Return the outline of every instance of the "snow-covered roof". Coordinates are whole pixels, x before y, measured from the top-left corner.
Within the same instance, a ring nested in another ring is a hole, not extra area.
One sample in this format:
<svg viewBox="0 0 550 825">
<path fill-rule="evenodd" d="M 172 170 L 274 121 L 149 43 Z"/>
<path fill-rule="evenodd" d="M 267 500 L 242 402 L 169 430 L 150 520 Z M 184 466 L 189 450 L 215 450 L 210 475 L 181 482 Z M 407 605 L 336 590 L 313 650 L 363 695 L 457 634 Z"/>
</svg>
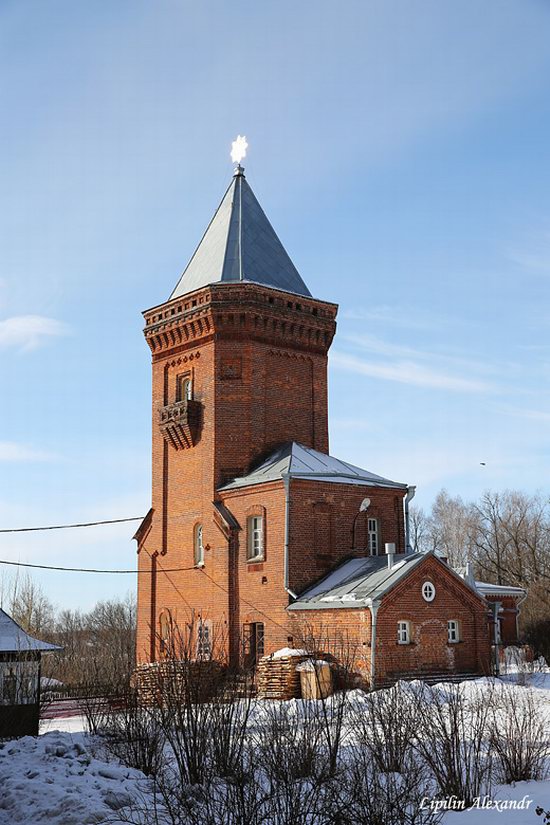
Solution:
<svg viewBox="0 0 550 825">
<path fill-rule="evenodd" d="M 44 642 L 34 638 L 27 633 L 4 611 L 0 607 L 0 653 L 10 652 L 11 653 L 34 651 L 32 652 L 44 652 L 48 651 L 63 650 L 60 646 Z"/>
<path fill-rule="evenodd" d="M 227 490 L 279 480 L 285 476 L 335 483 L 343 483 L 367 486 L 407 489 L 407 485 L 385 478 L 346 462 L 295 442 L 289 442 L 278 448 L 256 468 L 246 475 L 235 479 L 218 489 Z"/>
<path fill-rule="evenodd" d="M 480 581 L 475 581 L 475 586 L 477 590 L 485 596 L 494 596 L 498 595 L 507 596 L 511 596 L 517 598 L 521 598 L 526 594 L 526 590 L 520 587 L 513 586 L 492 584 Z"/>
<path fill-rule="evenodd" d="M 348 607 L 363 607 L 382 598 L 385 594 L 427 557 L 422 553 L 395 556 L 393 566 L 388 568 L 387 556 L 379 556 L 350 559 L 332 571 L 319 582 L 306 590 L 289 606 L 288 610 L 303 609 L 326 609 Z"/>
</svg>

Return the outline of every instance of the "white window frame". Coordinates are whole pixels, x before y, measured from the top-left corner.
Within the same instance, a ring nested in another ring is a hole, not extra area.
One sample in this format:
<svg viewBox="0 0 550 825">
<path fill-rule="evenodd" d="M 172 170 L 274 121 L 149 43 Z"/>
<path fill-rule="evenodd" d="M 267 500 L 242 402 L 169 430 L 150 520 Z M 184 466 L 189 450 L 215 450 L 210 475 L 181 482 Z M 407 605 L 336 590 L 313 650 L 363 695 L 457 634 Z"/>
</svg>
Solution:
<svg viewBox="0 0 550 825">
<path fill-rule="evenodd" d="M 193 542 L 194 546 L 194 560 L 195 566 L 200 567 L 204 566 L 204 546 L 203 527 L 201 523 L 197 523 L 194 528 Z"/>
<path fill-rule="evenodd" d="M 401 645 L 407 645 L 411 643 L 411 633 L 410 622 L 407 620 L 399 620 L 397 623 L 397 643 Z"/>
<path fill-rule="evenodd" d="M 177 380 L 177 388 L 178 398 L 179 402 L 182 402 L 192 400 L 192 394 L 193 390 L 192 383 L 192 376 L 189 374 L 184 374 L 186 375 L 179 376 Z"/>
<path fill-rule="evenodd" d="M 374 556 L 378 555 L 379 545 L 379 521 L 375 518 L 367 518 L 368 544 L 369 555 Z"/>
<path fill-rule="evenodd" d="M 248 517 L 247 522 L 247 561 L 256 561 L 264 559 L 264 520 L 262 515 L 253 515 Z"/>
<path fill-rule="evenodd" d="M 460 625 L 459 621 L 455 619 L 447 620 L 447 625 L 448 643 L 458 643 L 460 640 Z"/>
<path fill-rule="evenodd" d="M 204 620 L 200 617 L 197 623 L 197 633 L 196 658 L 199 660 L 210 660 L 212 656 L 211 624 L 210 620 Z"/>
<path fill-rule="evenodd" d="M 429 603 L 433 602 L 435 598 L 436 593 L 436 589 L 434 584 L 430 581 L 425 581 L 422 585 L 422 596 L 425 601 Z"/>
</svg>

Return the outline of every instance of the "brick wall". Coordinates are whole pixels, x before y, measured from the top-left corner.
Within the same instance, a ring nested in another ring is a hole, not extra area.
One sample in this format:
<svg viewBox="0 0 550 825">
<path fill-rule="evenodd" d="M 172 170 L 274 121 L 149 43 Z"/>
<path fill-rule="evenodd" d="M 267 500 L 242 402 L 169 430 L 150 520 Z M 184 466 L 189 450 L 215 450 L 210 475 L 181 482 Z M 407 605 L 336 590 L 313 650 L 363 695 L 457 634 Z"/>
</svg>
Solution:
<svg viewBox="0 0 550 825">
<path fill-rule="evenodd" d="M 255 600 L 272 603 L 279 614 L 288 603 L 280 575 L 275 599 L 275 565 L 281 561 L 281 538 L 270 535 L 281 515 L 281 494 L 272 502 L 268 495 L 268 541 L 274 556 L 266 572 L 241 565 L 241 555 L 246 553 L 245 543 L 238 535 L 232 548 L 213 520 L 213 502 L 217 497 L 216 488 L 229 477 L 246 473 L 252 463 L 284 441 L 297 440 L 325 452 L 328 448 L 327 394 L 327 354 L 335 329 L 336 305 L 305 298 L 301 299 L 267 288 L 249 284 L 217 285 L 161 305 L 145 313 L 145 335 L 151 349 L 153 362 L 152 415 L 152 518 L 150 527 L 139 540 L 138 622 L 137 641 L 138 661 L 150 661 L 157 653 L 150 640 L 158 631 L 158 616 L 164 608 L 178 624 L 189 624 L 201 613 L 214 619 L 222 635 L 230 635 L 229 594 L 235 583 L 231 578 L 231 553 L 239 569 L 235 593 L 252 587 Z M 193 398 L 201 407 L 200 423 L 193 447 L 177 450 L 165 441 L 159 425 L 159 409 L 175 402 L 178 377 L 187 374 L 192 380 Z M 193 529 L 202 523 L 205 549 L 205 569 L 194 569 Z M 246 525 L 246 515 L 240 507 L 238 517 Z"/>
<path fill-rule="evenodd" d="M 383 599 L 377 615 L 376 650 L 376 685 L 404 676 L 451 672 L 489 673 L 491 656 L 486 606 L 438 560 L 429 556 Z M 289 611 L 297 636 L 306 628 L 314 637 L 323 641 L 329 653 L 339 648 L 353 650 L 354 669 L 368 681 L 370 674 L 371 646 L 371 615 L 369 609 L 334 608 L 336 609 Z M 400 645 L 397 641 L 397 622 L 403 620 L 411 624 L 412 644 Z M 460 622 L 460 641 L 455 644 L 447 642 L 447 622 L 450 618 Z M 426 581 L 430 581 L 437 587 L 434 602 L 426 602 L 421 595 L 421 586 Z"/>
<path fill-rule="evenodd" d="M 403 502 L 405 490 L 337 483 L 291 479 L 290 531 L 290 588 L 298 594 L 338 564 L 348 558 L 368 555 L 366 528 L 367 517 L 376 518 L 379 524 L 379 554 L 383 554 L 385 542 L 395 543 L 397 552 L 405 552 Z M 361 502 L 368 497 L 371 503 L 366 513 L 358 515 Z"/>
</svg>

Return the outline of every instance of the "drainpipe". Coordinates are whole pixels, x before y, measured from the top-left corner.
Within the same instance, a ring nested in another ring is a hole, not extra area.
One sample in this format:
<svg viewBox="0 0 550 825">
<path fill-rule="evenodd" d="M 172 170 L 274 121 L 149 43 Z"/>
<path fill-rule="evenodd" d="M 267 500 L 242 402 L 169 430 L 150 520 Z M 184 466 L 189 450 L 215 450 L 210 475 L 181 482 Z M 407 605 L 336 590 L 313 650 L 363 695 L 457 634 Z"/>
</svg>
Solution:
<svg viewBox="0 0 550 825">
<path fill-rule="evenodd" d="M 416 486 L 407 486 L 407 493 L 404 502 L 405 524 L 405 553 L 408 554 L 412 553 L 412 548 L 410 542 L 410 528 L 409 505 L 416 493 Z"/>
<path fill-rule="evenodd" d="M 289 587 L 289 526 L 290 504 L 290 474 L 284 474 L 282 475 L 285 491 L 285 527 L 284 550 L 284 587 L 286 591 L 294 600 L 298 597 Z"/>
<path fill-rule="evenodd" d="M 495 655 L 494 653 L 495 676 L 496 674 L 497 678 L 500 674 L 499 645 L 499 631 L 498 616 L 501 606 L 501 602 L 496 601 L 492 603 L 493 613 L 493 639 Z"/>
<path fill-rule="evenodd" d="M 380 602 L 374 601 L 369 604 L 369 607 L 371 615 L 371 661 L 370 684 L 371 690 L 375 688 L 376 680 L 376 641 L 377 619 L 377 615 Z"/>
</svg>

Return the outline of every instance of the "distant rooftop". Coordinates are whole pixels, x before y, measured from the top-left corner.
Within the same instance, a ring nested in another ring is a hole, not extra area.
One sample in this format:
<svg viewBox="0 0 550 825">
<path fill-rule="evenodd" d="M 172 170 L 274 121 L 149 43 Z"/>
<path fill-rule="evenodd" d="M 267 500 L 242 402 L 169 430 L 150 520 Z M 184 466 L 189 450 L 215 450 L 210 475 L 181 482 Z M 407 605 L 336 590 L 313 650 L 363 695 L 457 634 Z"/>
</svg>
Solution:
<svg viewBox="0 0 550 825">
<path fill-rule="evenodd" d="M 0 607 L 0 653 L 7 652 L 13 653 L 34 651 L 35 652 L 41 652 L 61 650 L 61 647 L 38 640 L 28 634 L 6 613 Z"/>
<path fill-rule="evenodd" d="M 357 484 L 358 485 L 407 489 L 407 485 L 390 480 L 295 442 L 289 442 L 277 449 L 256 468 L 246 475 L 237 478 L 218 489 L 227 490 L 279 480 L 285 476 L 337 483 Z"/>
<path fill-rule="evenodd" d="M 208 285 L 220 282 L 254 282 L 299 295 L 311 297 L 311 293 L 299 274 L 247 182 L 242 167 L 238 166 L 234 176 L 214 216 L 170 298 L 173 299 Z"/>
</svg>

